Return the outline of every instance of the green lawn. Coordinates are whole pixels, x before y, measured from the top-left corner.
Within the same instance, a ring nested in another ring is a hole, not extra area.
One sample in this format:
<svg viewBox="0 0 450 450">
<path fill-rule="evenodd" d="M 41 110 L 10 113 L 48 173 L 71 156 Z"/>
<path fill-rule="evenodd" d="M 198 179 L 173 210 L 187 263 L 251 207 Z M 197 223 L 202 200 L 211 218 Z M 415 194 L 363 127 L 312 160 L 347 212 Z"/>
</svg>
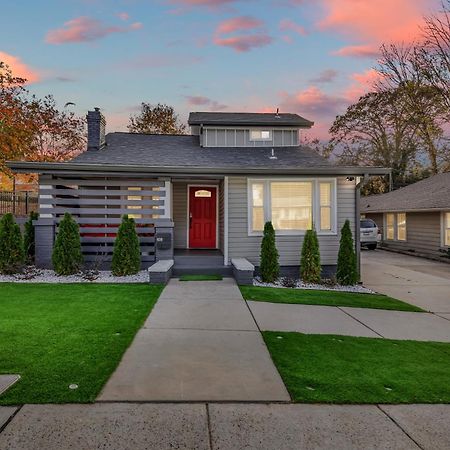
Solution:
<svg viewBox="0 0 450 450">
<path fill-rule="evenodd" d="M 379 294 L 371 294 L 353 293 L 338 291 L 312 290 L 306 289 L 280 288 L 249 286 L 240 286 L 241 293 L 246 300 L 259 301 L 277 303 L 302 304 L 318 305 L 339 306 L 369 308 L 391 310 L 423 312 L 421 308 L 409 304 L 387 296 Z"/>
<path fill-rule="evenodd" d="M 223 279 L 224 278 L 220 275 L 183 275 L 179 277 L 180 282 L 181 281 L 219 281 Z"/>
<path fill-rule="evenodd" d="M 144 284 L 34 284 L 0 283 L 0 373 L 21 375 L 22 379 L 0 397 L 0 404 L 92 402 L 118 364 L 123 354 L 154 305 L 163 287 Z M 79 384 L 79 389 L 71 391 L 68 387 L 72 383 Z"/>
<path fill-rule="evenodd" d="M 412 341 L 398 341 L 382 339 L 326 335 L 307 335 L 299 333 L 275 332 L 264 332 L 263 336 L 275 364 L 293 400 L 297 402 L 356 403 L 450 403 L 450 344 Z"/>
</svg>

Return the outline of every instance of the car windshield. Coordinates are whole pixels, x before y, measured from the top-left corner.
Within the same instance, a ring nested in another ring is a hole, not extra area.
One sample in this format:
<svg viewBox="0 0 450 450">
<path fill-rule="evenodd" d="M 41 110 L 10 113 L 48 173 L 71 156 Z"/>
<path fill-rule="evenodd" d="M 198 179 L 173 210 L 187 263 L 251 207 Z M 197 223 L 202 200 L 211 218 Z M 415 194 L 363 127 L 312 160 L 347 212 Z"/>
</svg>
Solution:
<svg viewBox="0 0 450 450">
<path fill-rule="evenodd" d="M 360 221 L 360 227 L 363 228 L 376 228 L 376 223 L 369 219 L 365 219 Z"/>
</svg>

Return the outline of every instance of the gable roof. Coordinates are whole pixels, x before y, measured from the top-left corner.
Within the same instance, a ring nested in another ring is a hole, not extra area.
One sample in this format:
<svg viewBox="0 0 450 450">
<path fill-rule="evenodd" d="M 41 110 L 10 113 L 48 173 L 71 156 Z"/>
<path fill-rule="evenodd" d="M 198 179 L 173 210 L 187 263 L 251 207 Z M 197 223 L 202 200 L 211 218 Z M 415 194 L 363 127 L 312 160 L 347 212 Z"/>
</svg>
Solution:
<svg viewBox="0 0 450 450">
<path fill-rule="evenodd" d="M 188 121 L 188 125 L 210 125 L 233 126 L 272 126 L 305 127 L 309 128 L 315 123 L 296 114 L 290 113 L 249 113 L 227 112 L 191 112 Z"/>
<path fill-rule="evenodd" d="M 450 172 L 433 176 L 410 185 L 388 193 L 377 195 L 362 197 L 360 203 L 362 213 L 377 212 L 394 212 L 444 210 L 450 210 Z"/>
</svg>

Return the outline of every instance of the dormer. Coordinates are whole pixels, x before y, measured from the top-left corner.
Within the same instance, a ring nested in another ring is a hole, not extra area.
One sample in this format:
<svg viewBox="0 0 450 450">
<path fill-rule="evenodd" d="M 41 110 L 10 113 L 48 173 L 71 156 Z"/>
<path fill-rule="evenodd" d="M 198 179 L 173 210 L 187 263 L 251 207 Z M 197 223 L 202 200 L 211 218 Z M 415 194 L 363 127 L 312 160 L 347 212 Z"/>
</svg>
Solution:
<svg viewBox="0 0 450 450">
<path fill-rule="evenodd" d="M 199 136 L 200 146 L 205 147 L 288 147 L 299 145 L 299 133 L 301 129 L 308 129 L 312 127 L 312 122 L 296 114 L 288 113 L 244 113 L 222 112 L 191 112 L 188 121 L 192 135 Z"/>
</svg>

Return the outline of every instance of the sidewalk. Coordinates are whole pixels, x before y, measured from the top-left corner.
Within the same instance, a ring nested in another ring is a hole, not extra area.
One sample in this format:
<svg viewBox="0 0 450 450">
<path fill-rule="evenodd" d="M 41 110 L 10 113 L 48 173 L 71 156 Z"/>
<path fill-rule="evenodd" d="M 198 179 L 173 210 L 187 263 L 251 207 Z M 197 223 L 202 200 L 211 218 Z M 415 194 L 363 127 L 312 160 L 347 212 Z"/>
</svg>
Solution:
<svg viewBox="0 0 450 450">
<path fill-rule="evenodd" d="M 220 281 L 194 282 L 183 282 L 173 279 L 169 282 L 143 327 L 137 334 L 133 342 L 124 355 L 121 362 L 99 396 L 98 401 L 289 401 L 290 397 L 272 360 L 249 310 L 233 278 Z"/>
<path fill-rule="evenodd" d="M 167 450 L 177 448 L 196 450 L 240 450 L 355 449 L 442 450 L 450 448 L 450 405 L 345 405 L 273 404 L 225 404 L 221 403 L 205 404 L 171 404 L 97 403 L 92 405 L 26 405 L 20 409 L 0 407 L 0 449 L 5 450 L 58 450 L 72 448 L 78 450 L 91 450 L 97 448 L 107 448 L 111 450 Z M 5 422 L 15 411 L 16 414 L 5 427 Z"/>
</svg>

